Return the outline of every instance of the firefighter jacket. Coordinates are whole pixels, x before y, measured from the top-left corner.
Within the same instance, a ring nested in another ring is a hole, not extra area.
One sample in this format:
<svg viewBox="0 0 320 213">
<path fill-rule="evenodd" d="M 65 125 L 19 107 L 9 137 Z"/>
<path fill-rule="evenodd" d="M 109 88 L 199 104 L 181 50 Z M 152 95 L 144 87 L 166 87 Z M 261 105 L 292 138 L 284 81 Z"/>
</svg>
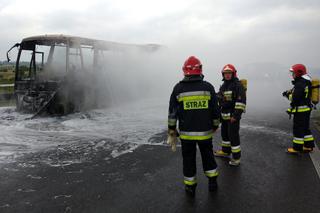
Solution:
<svg viewBox="0 0 320 213">
<path fill-rule="evenodd" d="M 244 88 L 238 78 L 234 78 L 228 81 L 224 80 L 224 82 L 220 88 L 218 95 L 218 97 L 221 113 L 221 119 L 224 120 L 230 120 L 231 116 L 232 117 L 240 121 L 242 113 L 245 112 L 246 106 L 246 93 Z"/>
<path fill-rule="evenodd" d="M 288 113 L 305 112 L 311 111 L 312 106 L 311 101 L 311 90 L 312 92 L 311 78 L 307 75 L 303 75 L 305 76 L 295 78 L 295 80 L 291 82 L 294 86 L 292 90 L 288 93 L 288 99 L 292 102 L 290 103 L 291 107 L 287 111 Z"/>
<path fill-rule="evenodd" d="M 203 75 L 198 75 L 194 76 L 186 76 L 183 80 L 176 84 L 170 97 L 168 121 L 168 129 L 176 129 L 177 120 L 179 123 L 180 138 L 186 140 L 206 140 L 212 138 L 213 130 L 218 128 L 220 114 L 218 106 L 218 103 L 214 87 L 209 83 L 203 80 Z"/>
</svg>

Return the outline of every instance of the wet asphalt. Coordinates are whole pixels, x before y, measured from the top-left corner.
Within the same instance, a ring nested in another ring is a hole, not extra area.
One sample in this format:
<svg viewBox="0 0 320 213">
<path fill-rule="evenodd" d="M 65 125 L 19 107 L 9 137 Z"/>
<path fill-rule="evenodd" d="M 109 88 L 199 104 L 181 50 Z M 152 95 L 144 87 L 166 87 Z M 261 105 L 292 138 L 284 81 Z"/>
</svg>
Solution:
<svg viewBox="0 0 320 213">
<path fill-rule="evenodd" d="M 63 166 L 50 166 L 40 161 L 35 164 L 27 165 L 28 159 L 33 157 L 34 153 L 22 157 L 13 163 L 1 165 L 0 170 L 0 212 L 129 212 L 219 212 L 223 213 L 234 212 L 251 212 L 314 213 L 320 213 L 320 180 L 309 154 L 294 156 L 286 154 L 284 150 L 290 145 L 291 135 L 291 122 L 285 114 L 262 114 L 250 114 L 242 120 L 241 137 L 242 159 L 240 167 L 230 167 L 227 160 L 221 159 L 216 159 L 219 167 L 218 190 L 214 193 L 209 193 L 207 187 L 207 178 L 203 175 L 199 151 L 197 155 L 198 186 L 194 200 L 185 195 L 183 183 L 181 150 L 179 146 L 176 153 L 171 152 L 169 147 L 162 143 L 166 136 L 165 130 L 151 137 L 149 145 L 142 145 L 133 151 L 114 158 L 110 157 L 110 153 L 105 153 L 102 149 L 87 161 Z M 218 132 L 214 139 L 215 149 L 221 140 Z M 320 141 L 319 134 L 315 133 L 317 140 Z"/>
</svg>

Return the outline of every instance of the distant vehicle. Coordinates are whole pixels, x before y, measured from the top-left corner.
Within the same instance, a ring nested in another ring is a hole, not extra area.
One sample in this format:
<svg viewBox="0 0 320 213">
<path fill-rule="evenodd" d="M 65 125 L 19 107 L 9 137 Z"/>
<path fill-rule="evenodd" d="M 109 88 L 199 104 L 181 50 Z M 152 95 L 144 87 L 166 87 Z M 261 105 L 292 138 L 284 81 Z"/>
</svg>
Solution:
<svg viewBox="0 0 320 213">
<path fill-rule="evenodd" d="M 85 109 L 97 107 L 97 103 L 101 93 L 95 86 L 99 80 L 99 74 L 102 60 L 101 55 L 104 55 L 111 51 L 125 51 L 129 50 L 149 52 L 157 51 L 160 46 L 155 44 L 137 45 L 112 42 L 72 36 L 60 35 L 42 35 L 25 38 L 20 42 L 14 45 L 7 53 L 8 62 L 10 60 L 9 53 L 13 48 L 18 47 L 19 49 L 16 61 L 14 93 L 15 93 L 17 111 L 23 112 L 34 113 L 34 117 L 44 113 L 53 114 L 66 114 Z M 90 101 L 86 101 L 86 97 L 90 97 Z"/>
</svg>

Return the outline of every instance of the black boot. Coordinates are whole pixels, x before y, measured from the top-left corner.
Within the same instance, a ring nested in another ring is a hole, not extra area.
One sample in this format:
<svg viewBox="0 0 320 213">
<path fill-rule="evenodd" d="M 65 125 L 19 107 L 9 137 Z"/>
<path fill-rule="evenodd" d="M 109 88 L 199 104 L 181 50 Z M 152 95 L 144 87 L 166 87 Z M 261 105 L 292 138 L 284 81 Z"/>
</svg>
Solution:
<svg viewBox="0 0 320 213">
<path fill-rule="evenodd" d="M 216 191 L 218 186 L 217 183 L 217 178 L 215 177 L 211 177 L 213 178 L 209 178 L 208 184 L 208 188 L 210 192 L 212 192 Z"/>
<path fill-rule="evenodd" d="M 185 190 L 188 196 L 192 197 L 196 197 L 195 196 L 196 185 L 185 185 Z"/>
</svg>

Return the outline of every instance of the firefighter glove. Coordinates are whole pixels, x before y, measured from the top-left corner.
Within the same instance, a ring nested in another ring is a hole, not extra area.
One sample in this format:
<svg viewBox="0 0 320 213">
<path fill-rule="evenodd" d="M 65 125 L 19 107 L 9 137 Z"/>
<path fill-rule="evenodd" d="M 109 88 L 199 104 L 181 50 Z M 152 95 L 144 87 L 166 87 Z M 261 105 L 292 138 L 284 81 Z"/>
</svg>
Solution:
<svg viewBox="0 0 320 213">
<path fill-rule="evenodd" d="M 178 131 L 169 129 L 168 132 L 167 144 L 169 144 L 170 145 L 173 152 L 177 151 L 176 150 L 176 145 L 178 140 L 177 137 L 177 132 Z"/>
</svg>

